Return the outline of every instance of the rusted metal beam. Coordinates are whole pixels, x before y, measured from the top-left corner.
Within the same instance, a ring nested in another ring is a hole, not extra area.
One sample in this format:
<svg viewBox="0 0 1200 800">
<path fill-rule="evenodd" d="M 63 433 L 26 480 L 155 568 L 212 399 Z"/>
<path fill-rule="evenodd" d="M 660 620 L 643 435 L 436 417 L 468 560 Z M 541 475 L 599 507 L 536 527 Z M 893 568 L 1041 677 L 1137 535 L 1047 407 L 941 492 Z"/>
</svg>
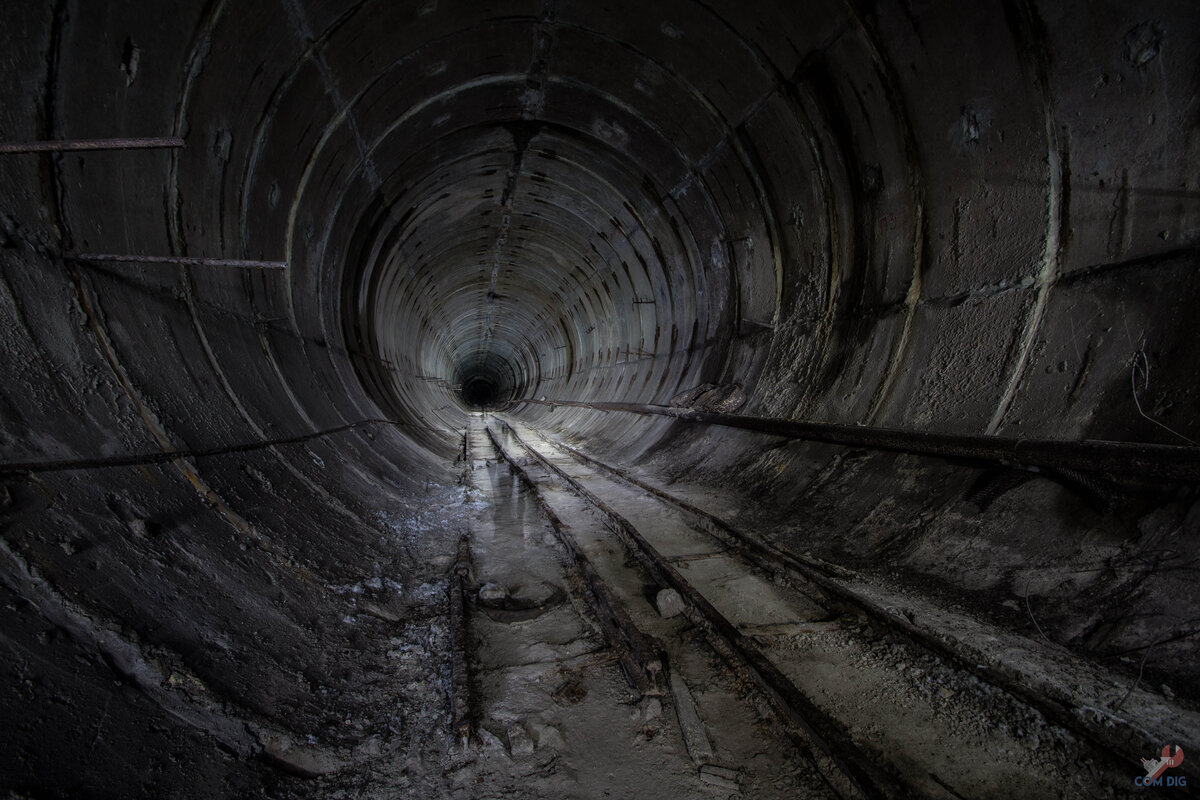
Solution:
<svg viewBox="0 0 1200 800">
<path fill-rule="evenodd" d="M 1193 483 L 1200 482 L 1200 447 L 1190 447 L 1098 440 L 1074 441 L 946 434 L 735 415 L 652 405 L 620 403 L 524 400 L 531 404 L 666 416 L 682 421 L 744 429 L 787 438 L 946 458 L 986 461 L 1030 468 L 1071 469 L 1121 476 L 1149 477 Z"/>
<path fill-rule="evenodd" d="M 190 266 L 211 266 L 285 270 L 289 264 L 283 261 L 273 261 L 175 256 L 153 256 L 125 254 L 69 253 L 64 256 L 70 260 L 88 262 L 148 263 L 153 264 L 174 264 Z"/>
<path fill-rule="evenodd" d="M 452 734 L 463 748 L 468 745 L 473 735 L 469 663 L 469 642 L 466 606 L 472 570 L 472 559 L 468 535 L 464 534 L 459 541 L 457 557 L 450 580 L 450 624 L 452 639 L 451 675 L 450 688 Z"/>
<path fill-rule="evenodd" d="M 0 142 L 0 154 L 17 154 L 51 152 L 89 151 L 146 149 L 179 148 L 186 146 L 182 137 L 151 137 L 149 138 L 126 138 L 36 141 L 24 142 Z"/>
</svg>

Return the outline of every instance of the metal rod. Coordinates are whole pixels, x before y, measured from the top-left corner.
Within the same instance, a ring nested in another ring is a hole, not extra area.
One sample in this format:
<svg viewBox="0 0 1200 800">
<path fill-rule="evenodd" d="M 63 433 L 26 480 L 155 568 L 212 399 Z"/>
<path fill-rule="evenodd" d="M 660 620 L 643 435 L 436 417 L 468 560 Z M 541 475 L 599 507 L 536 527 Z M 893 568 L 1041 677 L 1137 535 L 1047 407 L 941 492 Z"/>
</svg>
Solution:
<svg viewBox="0 0 1200 800">
<path fill-rule="evenodd" d="M 452 733 L 463 748 L 471 742 L 473 728 L 469 660 L 469 638 L 466 599 L 469 586 L 472 582 L 472 558 L 468 535 L 464 534 L 459 540 L 457 561 L 454 565 L 450 581 L 450 625 L 452 636 L 451 684 L 450 688 Z"/>
<path fill-rule="evenodd" d="M 140 149 L 181 148 L 186 145 L 181 137 L 154 137 L 150 138 L 125 138 L 74 140 L 55 140 L 24 142 L 0 142 L 0 154 L 14 154 L 48 152 L 120 150 Z"/>
<path fill-rule="evenodd" d="M 385 419 L 367 419 L 344 425 L 290 437 L 241 443 L 208 449 L 185 449 L 84 459 L 32 462 L 0 463 L 0 479 L 12 475 L 161 464 L 184 458 L 199 458 L 251 452 L 276 446 L 301 443 L 343 432 L 370 426 L 389 426 L 406 427 L 406 423 Z"/>
<path fill-rule="evenodd" d="M 1096 440 L 1074 441 L 943 434 L 725 414 L 643 404 L 524 400 L 528 403 L 549 406 L 564 406 L 672 417 L 682 421 L 738 428 L 789 438 L 940 457 L 992 461 L 1028 467 L 1072 469 L 1123 476 L 1149 476 L 1194 483 L 1200 481 L 1200 447 L 1191 447 Z"/>
<path fill-rule="evenodd" d="M 70 260 L 92 262 L 153 263 L 164 263 L 194 266 L 218 266 L 265 269 L 287 269 L 288 263 L 283 261 L 271 261 L 173 256 L 151 256 L 124 254 L 69 253 L 64 256 Z"/>
</svg>

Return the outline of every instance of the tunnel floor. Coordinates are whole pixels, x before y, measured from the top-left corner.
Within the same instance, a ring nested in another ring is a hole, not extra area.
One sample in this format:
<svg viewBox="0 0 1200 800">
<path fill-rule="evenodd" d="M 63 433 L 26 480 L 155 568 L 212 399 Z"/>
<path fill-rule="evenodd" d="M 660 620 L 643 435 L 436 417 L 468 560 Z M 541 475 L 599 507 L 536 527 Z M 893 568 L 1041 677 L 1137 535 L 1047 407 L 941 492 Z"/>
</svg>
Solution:
<svg viewBox="0 0 1200 800">
<path fill-rule="evenodd" d="M 882 578 L 864 575 L 809 554 L 779 558 L 768 535 L 731 524 L 720 514 L 745 517 L 744 503 L 664 481 L 643 469 L 624 470 L 505 414 L 475 413 L 455 461 L 460 495 L 435 522 L 442 551 L 429 562 L 447 577 L 421 587 L 432 614 L 447 601 L 450 607 L 422 644 L 394 635 L 388 658 L 426 674 L 405 686 L 382 681 L 404 696 L 405 713 L 425 720 L 367 755 L 338 759 L 329 748 L 296 746 L 275 754 L 284 769 L 308 771 L 306 782 L 285 785 L 289 797 L 391 796 L 398 791 L 450 797 L 874 797 L 996 798 L 1045 796 L 1047 759 L 1072 766 L 1054 785 L 1060 796 L 1084 796 L 1123 783 L 1126 766 L 1112 755 L 1099 708 L 1115 693 L 1137 693 L 1123 723 L 1187 731 L 1200 721 L 1104 671 Z M 348 588 L 359 618 L 379 611 L 362 585 Z M 1063 724 L 1062 704 L 1098 712 Z M 425 630 L 411 619 L 398 621 L 401 630 Z"/>
</svg>

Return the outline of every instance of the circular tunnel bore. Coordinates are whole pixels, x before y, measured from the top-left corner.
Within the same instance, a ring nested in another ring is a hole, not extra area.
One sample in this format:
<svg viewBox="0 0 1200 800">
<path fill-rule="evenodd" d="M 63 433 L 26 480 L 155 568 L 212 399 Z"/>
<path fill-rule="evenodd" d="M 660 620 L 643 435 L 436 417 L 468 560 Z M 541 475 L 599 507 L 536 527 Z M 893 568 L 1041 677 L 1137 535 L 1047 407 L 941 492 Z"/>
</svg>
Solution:
<svg viewBox="0 0 1200 800">
<path fill-rule="evenodd" d="M 466 378 L 463 382 L 460 395 L 464 404 L 471 409 L 489 408 L 498 405 L 500 401 L 500 394 L 498 386 L 494 379 L 485 376 L 473 375 Z"/>
<path fill-rule="evenodd" d="M 683 381 L 712 378 L 729 345 L 720 328 L 728 322 L 736 281 L 726 270 L 726 249 L 718 241 L 722 225 L 709 207 L 686 217 L 670 198 L 665 180 L 686 174 L 657 131 L 589 86 L 572 83 L 545 88 L 542 112 L 562 121 L 535 122 L 485 118 L 487 114 L 518 113 L 520 107 L 484 106 L 473 88 L 445 99 L 463 116 L 460 126 L 417 139 L 403 150 L 404 157 L 356 226 L 342 273 L 346 334 L 377 360 L 360 365 L 360 373 L 376 400 L 399 418 L 419 417 L 457 425 L 444 391 L 457 385 L 468 407 L 479 393 L 458 377 L 489 373 L 498 402 L 583 396 L 664 401 L 679 391 Z M 668 177 L 661 166 L 629 159 L 629 130 L 647 138 L 645 155 L 671 165 Z M 502 97 L 528 82 L 524 75 L 493 79 Z M 593 105 L 605 125 L 584 125 L 568 116 Z M 411 120 L 390 135 L 402 139 L 428 120 Z M 381 139 L 379 151 L 394 146 Z"/>
<path fill-rule="evenodd" d="M 1195 569 L 1200 513 L 1194 486 L 1125 485 L 1127 476 L 1023 471 L 1001 461 L 956 463 L 686 421 L 707 399 L 740 416 L 874 431 L 1195 447 L 1200 438 L 1197 102 L 1200 8 L 1193 2 L 726 0 L 495 0 L 272 0 L 263 3 L 35 0 L 0 7 L 0 128 L 5 139 L 46 142 L 173 135 L 185 146 L 0 155 L 0 585 L 6 616 L 0 659 L 0 788 L 22 796 L 256 796 L 287 780 L 279 796 L 324 798 L 372 784 L 374 765 L 388 764 L 389 791 L 455 797 L 471 785 L 455 756 L 429 770 L 417 754 L 446 753 L 450 578 L 465 531 L 523 523 L 533 506 L 497 490 L 482 525 L 470 470 L 496 467 L 476 409 L 490 409 L 761 531 L 766 542 L 832 576 L 853 575 L 912 622 L 963 612 L 1003 633 L 990 640 L 1054 645 L 1067 662 L 1114 670 L 1057 687 L 1102 687 L 1059 705 L 1134 720 L 1148 690 L 1175 727 L 1159 738 L 1199 747 Z M 631 727 L 628 702 L 601 703 L 579 661 L 535 685 L 561 691 L 543 710 L 577 709 L 591 727 L 658 754 L 644 714 Z M 505 707 L 490 724 L 492 754 L 540 758 L 546 721 Z M 567 786 L 603 759 L 544 761 L 545 796 L 607 791 L 607 775 Z M 947 719 L 970 686 L 935 682 L 923 679 Z M 679 764 L 646 767 L 654 777 L 701 770 L 678 743 Z M 652 405 L 671 417 L 599 410 L 587 404 Z M 511 536 L 510 567 L 544 536 Z M 85 253 L 141 256 L 150 262 L 88 261 Z M 680 573 L 706 568 L 681 548 Z M 1017 714 L 1002 725 L 1018 732 L 1034 721 Z"/>
</svg>

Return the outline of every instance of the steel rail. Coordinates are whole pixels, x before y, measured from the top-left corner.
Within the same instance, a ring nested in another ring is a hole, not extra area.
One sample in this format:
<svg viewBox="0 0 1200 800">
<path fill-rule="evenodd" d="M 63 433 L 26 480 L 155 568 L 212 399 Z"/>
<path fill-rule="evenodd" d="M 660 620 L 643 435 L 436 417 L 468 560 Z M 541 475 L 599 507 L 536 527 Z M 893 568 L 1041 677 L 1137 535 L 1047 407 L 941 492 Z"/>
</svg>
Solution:
<svg viewBox="0 0 1200 800">
<path fill-rule="evenodd" d="M 661 696 L 666 694 L 663 682 L 663 658 L 660 644 L 639 629 L 613 594 L 590 560 L 568 532 L 568 527 L 545 501 L 527 470 L 514 459 L 497 440 L 490 427 L 485 427 L 488 437 L 497 453 L 532 493 L 538 505 L 549 521 L 559 541 L 567 551 L 586 590 L 585 597 L 596 616 L 605 637 L 614 651 L 630 686 L 642 696 Z"/>
<path fill-rule="evenodd" d="M 782 573 L 793 581 L 806 583 L 832 603 L 861 613 L 877 624 L 1003 691 L 1036 710 L 1048 720 L 1076 734 L 1114 762 L 1124 760 L 1129 752 L 1151 752 L 1158 741 L 1128 722 L 1110 720 L 1105 724 L 1091 725 L 1068 695 L 1049 692 L 1006 665 L 994 661 L 978 650 L 919 626 L 845 586 L 841 581 L 858 577 L 855 573 L 817 559 L 793 554 L 734 526 L 722 518 L 563 443 L 557 442 L 534 430 L 541 440 L 586 464 L 606 472 L 694 517 L 699 525 L 756 568 L 772 575 Z"/>
<path fill-rule="evenodd" d="M 842 774 L 867 798 L 902 798 L 914 796 L 907 786 L 862 751 L 838 722 L 820 708 L 802 692 L 760 651 L 758 647 L 681 575 L 677 569 L 643 537 L 631 523 L 582 484 L 521 439 L 507 422 L 499 420 L 515 441 L 545 467 L 557 475 L 609 519 L 612 528 L 632 555 L 639 558 L 657 581 L 676 590 L 692 608 L 697 618 L 707 625 L 783 716 L 814 746 L 827 756 Z"/>
<path fill-rule="evenodd" d="M 450 687 L 451 715 L 451 732 L 461 747 L 469 746 L 474 730 L 470 671 L 467 596 L 472 579 L 472 559 L 469 536 L 465 534 L 459 540 L 456 562 L 453 566 L 449 582 L 449 612 L 452 644 Z"/>
</svg>

